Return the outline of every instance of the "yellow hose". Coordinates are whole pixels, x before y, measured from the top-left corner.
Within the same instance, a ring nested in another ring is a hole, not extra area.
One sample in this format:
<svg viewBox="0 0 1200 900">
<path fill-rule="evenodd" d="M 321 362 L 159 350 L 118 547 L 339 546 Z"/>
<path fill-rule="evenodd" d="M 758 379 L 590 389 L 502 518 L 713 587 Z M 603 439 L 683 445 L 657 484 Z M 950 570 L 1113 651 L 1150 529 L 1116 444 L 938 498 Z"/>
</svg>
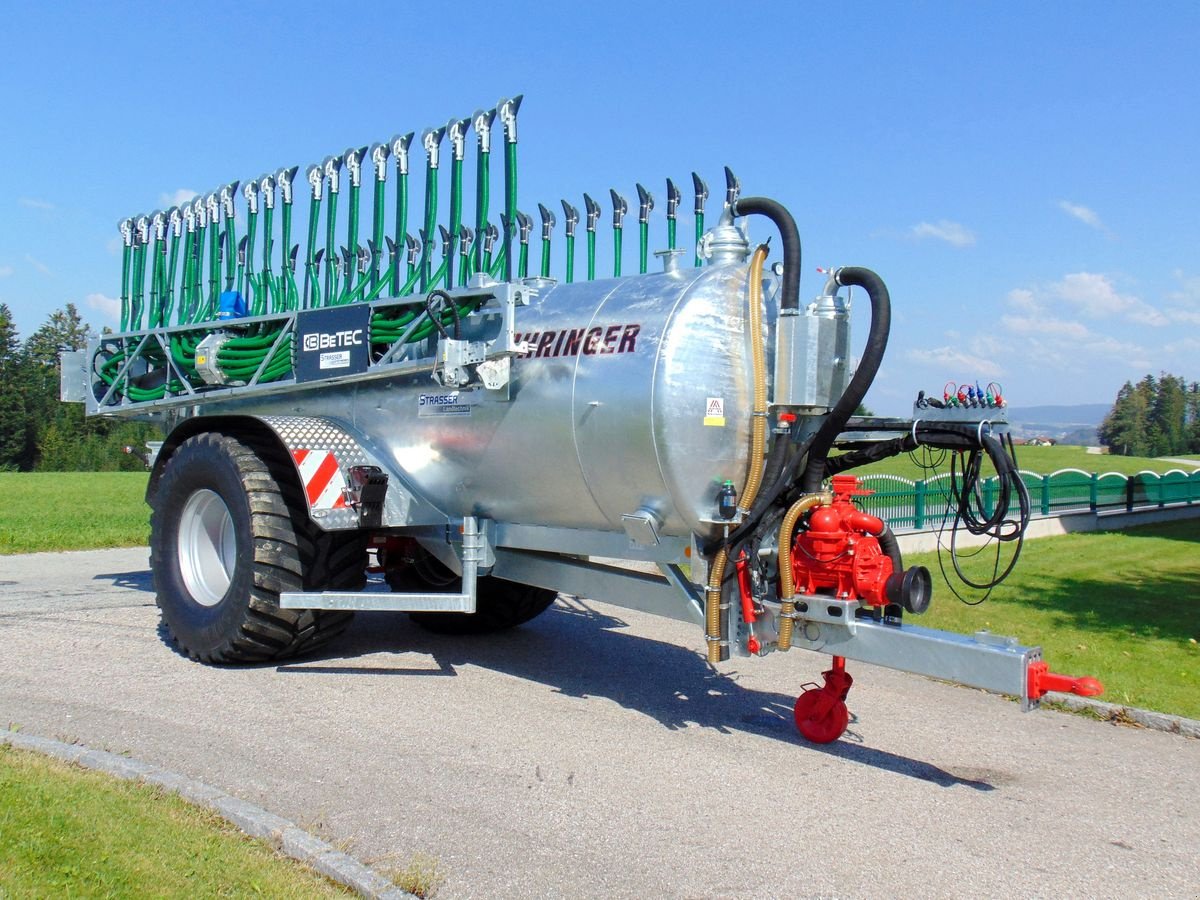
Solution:
<svg viewBox="0 0 1200 900">
<path fill-rule="evenodd" d="M 762 331 L 762 273 L 768 249 L 765 244 L 756 248 L 750 263 L 748 296 L 749 314 L 748 324 L 752 351 L 753 395 L 749 468 L 746 483 L 740 494 L 739 510 L 747 515 L 762 485 L 763 471 L 762 461 L 765 452 L 767 400 L 766 370 Z M 728 558 L 727 549 L 723 548 L 715 556 L 711 565 L 706 598 L 706 621 L 707 659 L 711 664 L 721 660 L 721 632 L 720 609 L 723 577 Z"/>
<path fill-rule="evenodd" d="M 751 259 L 748 296 L 750 338 L 752 354 L 753 384 L 753 398 L 751 432 L 752 437 L 749 470 L 739 507 L 743 514 L 748 514 L 762 484 L 763 472 L 762 460 L 765 452 L 767 417 L 767 386 L 764 341 L 762 334 L 762 271 L 768 251 L 766 245 L 759 245 Z"/>
<path fill-rule="evenodd" d="M 781 599 L 782 604 L 778 634 L 777 648 L 783 652 L 791 648 L 793 633 L 795 605 L 794 601 L 795 587 L 791 562 L 791 549 L 794 531 L 799 518 L 807 511 L 815 506 L 832 503 L 832 494 L 822 493 L 805 495 L 796 501 L 788 510 L 781 525 L 778 540 L 778 565 L 780 577 Z"/>
<path fill-rule="evenodd" d="M 720 629 L 720 607 L 723 577 L 728 555 L 727 549 L 723 547 L 716 554 L 711 565 L 706 600 L 706 622 L 707 658 L 709 663 L 717 663 L 721 660 Z"/>
</svg>

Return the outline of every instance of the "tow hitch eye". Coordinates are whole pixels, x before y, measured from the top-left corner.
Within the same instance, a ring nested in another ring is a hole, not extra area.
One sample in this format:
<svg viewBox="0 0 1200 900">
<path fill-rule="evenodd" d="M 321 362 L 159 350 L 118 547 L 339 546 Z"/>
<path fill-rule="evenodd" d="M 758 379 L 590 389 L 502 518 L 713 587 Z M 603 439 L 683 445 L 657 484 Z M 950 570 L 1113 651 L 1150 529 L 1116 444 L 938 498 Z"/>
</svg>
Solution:
<svg viewBox="0 0 1200 900">
<path fill-rule="evenodd" d="M 1046 662 L 1037 661 L 1030 664 L 1028 670 L 1028 696 L 1031 701 L 1039 700 L 1051 691 L 1075 694 L 1081 696 L 1095 696 L 1104 692 L 1103 686 L 1097 679 L 1090 677 L 1074 677 L 1050 672 Z"/>
</svg>

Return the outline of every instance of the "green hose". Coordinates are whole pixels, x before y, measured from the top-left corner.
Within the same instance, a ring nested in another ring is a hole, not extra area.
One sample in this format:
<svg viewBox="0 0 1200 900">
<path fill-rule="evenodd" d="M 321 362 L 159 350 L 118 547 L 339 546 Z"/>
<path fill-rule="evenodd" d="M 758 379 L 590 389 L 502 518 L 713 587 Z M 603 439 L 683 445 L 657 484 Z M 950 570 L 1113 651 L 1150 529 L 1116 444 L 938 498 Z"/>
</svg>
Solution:
<svg viewBox="0 0 1200 900">
<path fill-rule="evenodd" d="M 329 306 L 334 304 L 336 285 L 335 277 L 337 256 L 335 231 L 336 227 L 337 207 L 338 192 L 333 190 L 331 183 L 326 206 L 327 213 L 326 224 L 325 269 L 324 276 L 324 305 Z"/>
<path fill-rule="evenodd" d="M 489 204 L 489 170 L 490 152 L 478 152 L 477 168 L 476 223 L 474 254 L 475 259 L 474 268 L 476 272 L 485 270 L 486 264 L 484 257 L 484 246 Z"/>
<path fill-rule="evenodd" d="M 218 303 L 219 275 L 219 263 L 220 229 L 218 220 L 214 216 L 210 226 L 209 241 L 208 280 L 209 289 L 204 309 L 202 320 L 214 319 Z"/>
<path fill-rule="evenodd" d="M 452 287 L 454 249 L 453 242 L 458 240 L 462 221 L 463 159 L 452 154 L 451 172 L 450 219 L 448 230 L 451 240 L 451 245 L 446 257 L 447 264 L 446 279 L 446 288 Z"/>
<path fill-rule="evenodd" d="M 516 141 L 506 143 L 505 160 L 505 174 L 506 208 L 507 223 L 504 236 L 504 261 L 505 281 L 512 281 L 512 255 L 511 244 L 513 235 L 512 230 L 516 226 L 517 214 L 517 160 Z"/>
<path fill-rule="evenodd" d="M 132 245 L 132 235 L 125 232 L 130 226 L 123 221 L 122 271 L 121 278 L 120 309 L 120 328 L 122 332 L 127 331 L 130 315 L 130 284 Z"/>
<path fill-rule="evenodd" d="M 305 279 L 303 305 L 305 309 L 317 308 L 320 304 L 320 295 L 319 280 L 316 270 L 317 235 L 318 231 L 321 200 L 319 194 L 315 194 L 310 201 L 310 208 L 308 226 L 308 237 L 305 268 Z"/>
<path fill-rule="evenodd" d="M 237 257 L 237 244 L 235 218 L 229 215 L 225 220 L 225 291 L 234 291 Z"/>
<path fill-rule="evenodd" d="M 407 229 L 408 201 L 408 176 L 406 172 L 398 172 L 395 218 L 394 242 L 398 249 L 403 244 Z M 400 295 L 400 269 L 397 255 L 397 261 L 392 274 L 392 295 Z"/>
<path fill-rule="evenodd" d="M 162 280 L 164 264 L 163 257 L 163 242 L 156 236 L 152 252 L 153 256 L 151 280 L 150 297 L 146 324 L 147 328 L 154 328 L 161 324 L 159 320 L 160 310 L 160 289 Z"/>
<path fill-rule="evenodd" d="M 129 330 L 136 330 L 141 329 L 143 297 L 145 246 L 135 235 L 135 245 L 133 251 L 133 287 L 130 311 L 129 324 Z"/>
<path fill-rule="evenodd" d="M 426 293 L 432 281 L 432 255 L 431 248 L 436 230 L 437 196 L 437 168 L 427 166 L 426 181 L 425 210 L 424 227 L 421 234 L 422 241 L 421 256 L 418 268 L 420 272 L 420 290 Z"/>
<path fill-rule="evenodd" d="M 162 310 L 160 316 L 160 324 L 165 326 L 170 324 L 170 319 L 174 304 L 176 274 L 177 270 L 179 246 L 181 239 L 181 235 L 173 233 L 170 247 L 169 260 L 165 276 L 165 293 L 162 303 Z"/>
<path fill-rule="evenodd" d="M 384 243 L 384 235 L 385 227 L 383 210 L 385 199 L 386 182 L 380 179 L 377 171 L 374 187 L 372 218 L 372 241 L 370 283 L 372 290 L 378 286 L 380 278 L 379 271 L 379 256 Z"/>
<path fill-rule="evenodd" d="M 454 256 L 453 241 L 457 239 L 458 232 L 461 225 L 462 203 L 463 159 L 455 158 L 452 153 L 451 168 L 450 220 L 448 232 L 451 238 L 449 249 L 445 251 L 442 261 L 438 268 L 430 277 L 427 284 L 421 289 L 426 290 L 429 285 L 438 285 L 441 281 L 446 290 L 453 288 L 453 260 Z M 433 235 L 427 220 L 427 234 Z"/>
<path fill-rule="evenodd" d="M 247 296 L 256 281 L 254 277 L 254 240 L 258 234 L 258 210 L 256 209 L 246 216 L 246 259 L 244 276 L 238 289 L 241 296 Z M 258 294 L 257 289 L 251 302 L 251 311 L 258 307 Z M 270 244 L 270 240 L 266 239 L 264 234 L 263 246 Z"/>
<path fill-rule="evenodd" d="M 290 258 L 291 248 L 292 202 L 284 201 L 283 212 L 281 226 L 281 238 L 283 250 L 282 266 L 283 272 L 281 279 L 284 285 L 283 297 L 285 310 L 290 311 L 296 309 L 298 305 L 298 299 L 294 275 L 292 271 Z"/>
<path fill-rule="evenodd" d="M 261 298 L 256 295 L 251 315 L 263 315 L 269 311 L 277 311 L 280 304 L 274 288 L 272 268 L 273 244 L 273 205 L 265 205 L 262 212 L 263 218 L 262 293 Z"/>
<path fill-rule="evenodd" d="M 194 233 L 189 231 L 184 234 L 182 251 L 183 259 L 183 265 L 180 282 L 179 301 L 176 313 L 176 325 L 186 324 L 191 295 L 192 262 L 193 254 Z"/>
</svg>

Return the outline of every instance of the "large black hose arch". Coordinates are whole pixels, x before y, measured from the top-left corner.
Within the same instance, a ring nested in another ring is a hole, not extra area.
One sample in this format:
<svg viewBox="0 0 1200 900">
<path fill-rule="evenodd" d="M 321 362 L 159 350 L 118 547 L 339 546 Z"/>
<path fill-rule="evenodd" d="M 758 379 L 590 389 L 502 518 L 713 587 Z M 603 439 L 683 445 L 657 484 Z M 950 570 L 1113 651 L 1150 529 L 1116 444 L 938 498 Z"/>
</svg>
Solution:
<svg viewBox="0 0 1200 900">
<path fill-rule="evenodd" d="M 853 378 L 813 439 L 801 484 L 802 491 L 809 493 L 818 491 L 825 476 L 826 461 L 830 448 L 864 398 L 876 375 L 885 352 L 890 331 L 890 296 L 884 281 L 871 270 L 859 267 L 847 267 L 836 270 L 835 277 L 839 286 L 861 286 L 866 290 L 871 304 L 871 322 L 865 349 Z"/>
<path fill-rule="evenodd" d="M 777 201 L 763 197 L 744 197 L 734 201 L 730 210 L 735 217 L 757 214 L 765 216 L 773 222 L 780 232 L 783 244 L 783 271 L 780 306 L 781 310 L 799 310 L 799 287 L 802 259 L 801 241 L 795 220 L 785 207 Z"/>
</svg>

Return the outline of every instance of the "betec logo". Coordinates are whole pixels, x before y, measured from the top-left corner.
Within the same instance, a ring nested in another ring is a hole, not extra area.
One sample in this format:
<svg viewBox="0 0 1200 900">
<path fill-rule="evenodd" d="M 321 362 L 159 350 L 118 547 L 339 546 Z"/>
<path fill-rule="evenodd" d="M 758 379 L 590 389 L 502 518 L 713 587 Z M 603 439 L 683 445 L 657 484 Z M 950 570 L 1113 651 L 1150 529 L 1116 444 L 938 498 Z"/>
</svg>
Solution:
<svg viewBox="0 0 1200 900">
<path fill-rule="evenodd" d="M 326 333 L 313 333 L 305 334 L 303 340 L 303 351 L 316 351 L 355 346 L 360 346 L 364 343 L 363 336 L 363 329 L 357 329 Z"/>
</svg>

